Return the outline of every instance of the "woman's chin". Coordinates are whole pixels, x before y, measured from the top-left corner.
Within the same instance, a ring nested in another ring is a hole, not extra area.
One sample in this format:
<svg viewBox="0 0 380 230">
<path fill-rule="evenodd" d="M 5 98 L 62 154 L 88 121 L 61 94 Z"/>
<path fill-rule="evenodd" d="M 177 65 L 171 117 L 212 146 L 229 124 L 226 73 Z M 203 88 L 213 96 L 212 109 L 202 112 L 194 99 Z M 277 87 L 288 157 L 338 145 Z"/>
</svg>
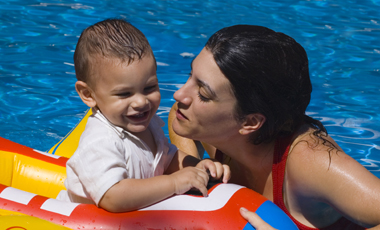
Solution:
<svg viewBox="0 0 380 230">
<path fill-rule="evenodd" d="M 176 120 L 174 120 L 172 126 L 174 132 L 178 135 L 182 137 L 189 138 L 190 138 L 190 135 L 188 130 L 184 127 Z"/>
</svg>

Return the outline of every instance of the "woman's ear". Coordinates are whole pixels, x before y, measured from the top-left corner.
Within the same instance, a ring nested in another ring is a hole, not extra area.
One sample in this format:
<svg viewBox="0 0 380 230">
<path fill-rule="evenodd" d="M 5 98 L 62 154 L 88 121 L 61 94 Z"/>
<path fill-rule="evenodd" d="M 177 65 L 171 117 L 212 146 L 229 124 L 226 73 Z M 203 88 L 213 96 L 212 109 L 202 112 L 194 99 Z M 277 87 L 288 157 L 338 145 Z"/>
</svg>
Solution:
<svg viewBox="0 0 380 230">
<path fill-rule="evenodd" d="M 76 90 L 78 94 L 84 103 L 91 108 L 96 106 L 96 101 L 93 96 L 92 90 L 85 82 L 81 81 L 77 81 L 75 85 Z"/>
<path fill-rule="evenodd" d="M 245 135 L 249 134 L 256 131 L 260 129 L 265 122 L 266 121 L 266 117 L 263 115 L 259 113 L 254 113 L 256 114 L 250 114 L 246 116 L 245 120 L 242 125 L 241 129 L 239 131 L 240 134 Z"/>
</svg>

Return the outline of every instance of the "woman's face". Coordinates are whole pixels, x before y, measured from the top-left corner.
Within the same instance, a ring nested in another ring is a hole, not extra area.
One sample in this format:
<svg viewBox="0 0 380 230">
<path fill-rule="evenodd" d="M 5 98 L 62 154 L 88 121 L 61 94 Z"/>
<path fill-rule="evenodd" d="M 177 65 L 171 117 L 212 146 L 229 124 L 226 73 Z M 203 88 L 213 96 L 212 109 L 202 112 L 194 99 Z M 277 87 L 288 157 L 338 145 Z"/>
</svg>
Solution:
<svg viewBox="0 0 380 230">
<path fill-rule="evenodd" d="M 237 102 L 233 94 L 229 81 L 220 70 L 215 61 L 211 52 L 204 48 L 200 53 L 193 61 L 191 74 L 185 85 L 174 94 L 174 98 L 178 103 L 178 109 L 176 112 L 176 118 L 173 122 L 173 129 L 177 134 L 181 136 L 215 145 L 219 142 L 225 142 L 232 138 L 233 135 L 237 135 L 241 126 L 235 117 L 235 105 Z"/>
</svg>

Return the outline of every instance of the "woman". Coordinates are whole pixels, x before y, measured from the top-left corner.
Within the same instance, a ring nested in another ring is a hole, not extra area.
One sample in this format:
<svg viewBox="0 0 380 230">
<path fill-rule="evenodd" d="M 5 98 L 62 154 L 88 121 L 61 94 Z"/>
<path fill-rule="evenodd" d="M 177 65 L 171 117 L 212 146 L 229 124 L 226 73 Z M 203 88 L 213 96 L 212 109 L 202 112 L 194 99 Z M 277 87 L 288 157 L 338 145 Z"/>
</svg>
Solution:
<svg viewBox="0 0 380 230">
<path fill-rule="evenodd" d="M 342 150 L 327 133 L 322 123 L 306 115 L 305 111 L 309 103 L 312 89 L 308 71 L 308 59 L 305 51 L 295 40 L 284 34 L 260 26 L 239 25 L 225 28 L 215 33 L 208 41 L 205 47 L 193 61 L 191 74 L 185 85 L 174 94 L 176 102 L 169 115 L 169 133 L 172 142 L 185 151 L 198 155 L 196 142 L 200 141 L 210 156 L 229 164 L 232 174 L 230 182 L 245 186 L 263 195 L 283 209 L 301 229 L 360 229 L 380 225 L 380 180 Z M 261 225 L 252 218 L 253 214 L 242 209 L 242 215 L 259 229 Z"/>
</svg>

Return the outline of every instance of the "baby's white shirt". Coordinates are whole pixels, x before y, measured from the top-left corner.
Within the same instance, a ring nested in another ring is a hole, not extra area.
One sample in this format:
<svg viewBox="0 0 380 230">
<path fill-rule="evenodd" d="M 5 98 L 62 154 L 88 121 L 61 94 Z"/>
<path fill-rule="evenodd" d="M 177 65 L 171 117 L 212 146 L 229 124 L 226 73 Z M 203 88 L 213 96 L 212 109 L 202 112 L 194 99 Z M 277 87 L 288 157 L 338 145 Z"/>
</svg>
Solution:
<svg viewBox="0 0 380 230">
<path fill-rule="evenodd" d="M 140 179 L 149 178 L 155 176 L 162 175 L 169 165 L 178 148 L 169 143 L 163 132 L 162 128 L 165 124 L 161 118 L 156 115 L 152 118 L 148 128 L 154 137 L 157 148 L 157 152 L 155 156 L 147 145 L 137 137 L 120 127 L 114 125 L 107 120 L 100 111 L 93 109 L 93 114 L 89 117 L 84 131 L 80 139 L 79 145 L 73 156 L 69 159 L 66 165 L 67 173 L 67 178 L 64 183 L 68 192 L 63 191 L 58 195 L 57 199 L 64 200 L 69 200 L 73 202 L 82 203 L 98 204 L 100 200 L 108 189 L 121 180 L 129 178 Z"/>
</svg>

